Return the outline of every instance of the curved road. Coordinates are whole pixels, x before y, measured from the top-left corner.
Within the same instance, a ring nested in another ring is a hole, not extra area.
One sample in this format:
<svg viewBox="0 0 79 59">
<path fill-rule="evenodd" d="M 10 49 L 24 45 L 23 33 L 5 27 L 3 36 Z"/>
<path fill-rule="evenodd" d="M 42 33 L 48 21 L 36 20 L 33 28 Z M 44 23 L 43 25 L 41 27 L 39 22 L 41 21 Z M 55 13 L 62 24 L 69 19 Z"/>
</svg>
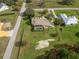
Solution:
<svg viewBox="0 0 79 59">
<path fill-rule="evenodd" d="M 25 7 L 26 3 L 24 1 L 21 9 L 20 12 L 20 14 L 17 19 L 13 32 L 12 36 L 11 36 L 7 47 L 5 53 L 3 57 L 3 59 L 10 59 L 12 51 L 15 41 L 17 35 L 18 29 L 19 29 L 22 18 L 22 14 L 25 10 L 26 8 Z"/>
</svg>

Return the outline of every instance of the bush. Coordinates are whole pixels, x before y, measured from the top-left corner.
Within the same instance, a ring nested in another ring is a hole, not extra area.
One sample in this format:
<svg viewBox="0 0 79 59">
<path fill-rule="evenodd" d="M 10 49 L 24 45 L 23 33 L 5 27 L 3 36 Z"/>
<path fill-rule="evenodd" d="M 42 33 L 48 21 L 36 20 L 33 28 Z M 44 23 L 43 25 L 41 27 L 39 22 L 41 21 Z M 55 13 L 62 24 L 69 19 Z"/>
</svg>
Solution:
<svg viewBox="0 0 79 59">
<path fill-rule="evenodd" d="M 13 11 L 19 11 L 20 10 L 20 6 L 16 5 L 12 5 Z"/>
<path fill-rule="evenodd" d="M 39 13 L 44 15 L 48 13 L 48 10 L 44 9 L 46 10 L 39 11 Z"/>
</svg>

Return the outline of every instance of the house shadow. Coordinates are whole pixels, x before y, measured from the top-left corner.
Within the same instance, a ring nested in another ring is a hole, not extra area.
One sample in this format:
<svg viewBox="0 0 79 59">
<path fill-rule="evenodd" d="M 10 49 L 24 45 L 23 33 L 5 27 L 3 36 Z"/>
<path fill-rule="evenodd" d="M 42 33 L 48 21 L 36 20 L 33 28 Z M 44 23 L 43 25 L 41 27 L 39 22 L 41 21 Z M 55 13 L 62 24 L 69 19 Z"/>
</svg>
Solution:
<svg viewBox="0 0 79 59">
<path fill-rule="evenodd" d="M 57 37 L 58 35 L 58 33 L 50 33 L 49 35 L 52 37 Z"/>
</svg>

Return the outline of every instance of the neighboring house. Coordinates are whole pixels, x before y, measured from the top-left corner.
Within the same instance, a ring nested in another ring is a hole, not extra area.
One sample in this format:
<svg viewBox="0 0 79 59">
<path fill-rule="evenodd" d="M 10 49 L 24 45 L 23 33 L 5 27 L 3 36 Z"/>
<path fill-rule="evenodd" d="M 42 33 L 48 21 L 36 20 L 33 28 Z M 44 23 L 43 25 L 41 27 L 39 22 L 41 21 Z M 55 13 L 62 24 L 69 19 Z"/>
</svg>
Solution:
<svg viewBox="0 0 79 59">
<path fill-rule="evenodd" d="M 4 3 L 0 3 L 0 12 L 3 11 L 7 10 L 8 9 L 10 8 L 5 4 Z"/>
<path fill-rule="evenodd" d="M 74 25 L 78 23 L 78 19 L 74 16 L 69 16 L 69 17 L 65 14 L 60 14 L 60 18 L 63 19 L 63 20 L 66 26 L 67 25 Z"/>
<path fill-rule="evenodd" d="M 31 19 L 33 20 L 32 21 L 33 29 L 36 30 L 45 30 L 43 29 L 50 27 L 48 26 L 52 26 L 52 24 L 44 17 L 35 17 Z"/>
</svg>

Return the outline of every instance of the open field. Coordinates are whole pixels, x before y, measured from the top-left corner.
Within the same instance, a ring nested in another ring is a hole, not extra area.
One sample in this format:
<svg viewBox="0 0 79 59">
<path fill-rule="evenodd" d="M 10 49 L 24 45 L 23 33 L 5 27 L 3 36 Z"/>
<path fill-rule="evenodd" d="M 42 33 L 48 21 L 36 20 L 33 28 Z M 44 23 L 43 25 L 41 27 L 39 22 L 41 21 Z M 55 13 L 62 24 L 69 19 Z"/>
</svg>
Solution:
<svg viewBox="0 0 79 59">
<path fill-rule="evenodd" d="M 73 8 L 71 7 L 78 8 L 79 6 L 79 1 L 77 0 L 74 1 L 76 2 L 72 5 L 63 5 L 60 3 L 59 2 L 63 1 L 61 0 L 44 0 L 44 4 L 43 8 L 57 8 L 62 7 L 60 8 L 66 7 L 67 8 L 68 7 Z M 32 0 L 32 2 L 28 4 L 30 6 L 28 7 L 35 8 L 40 8 L 40 6 L 38 6 L 38 4 L 37 0 Z"/>
</svg>

